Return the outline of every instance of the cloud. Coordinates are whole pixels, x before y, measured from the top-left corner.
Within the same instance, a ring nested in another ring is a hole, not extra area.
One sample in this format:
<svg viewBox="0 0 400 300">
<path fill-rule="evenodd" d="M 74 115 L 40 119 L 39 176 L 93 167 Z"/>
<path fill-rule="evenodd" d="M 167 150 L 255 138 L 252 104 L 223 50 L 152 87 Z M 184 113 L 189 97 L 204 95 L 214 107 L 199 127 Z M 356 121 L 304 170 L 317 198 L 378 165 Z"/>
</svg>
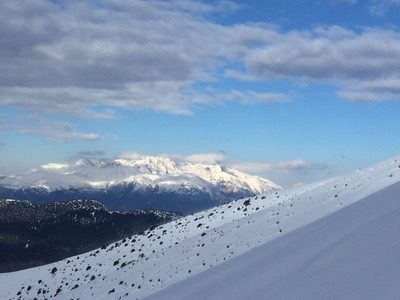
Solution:
<svg viewBox="0 0 400 300">
<path fill-rule="evenodd" d="M 247 173 L 258 175 L 272 180 L 272 181 L 276 182 L 282 186 L 289 187 L 301 185 L 318 180 L 325 177 L 331 177 L 331 169 L 328 165 L 310 162 L 303 159 L 294 159 L 296 160 L 283 161 L 274 163 L 262 162 L 244 162 L 233 164 L 232 167 L 233 167 Z"/>
<path fill-rule="evenodd" d="M 241 81 L 253 81 L 258 80 L 260 79 L 256 77 L 247 73 L 231 69 L 226 69 L 224 72 L 224 76 L 227 78 L 236 80 Z"/>
<path fill-rule="evenodd" d="M 198 1 L 190 0 L 171 0 L 167 2 L 165 1 L 155 1 L 153 0 L 152 3 L 158 7 L 166 9 L 171 9 L 172 6 L 175 11 L 189 12 L 187 13 L 196 14 L 223 13 L 232 13 L 242 8 L 242 6 L 237 3 L 233 1 L 225 1 L 227 0 L 219 1 L 214 1 L 212 4 Z M 114 3 L 119 3 L 122 7 L 126 7 L 126 2 L 122 1 L 114 1 Z"/>
<path fill-rule="evenodd" d="M 0 122 L 0 131 L 13 131 L 25 134 L 29 134 L 46 137 L 50 140 L 55 141 L 67 142 L 86 141 L 95 141 L 101 139 L 101 136 L 95 133 L 89 133 L 79 132 L 75 130 L 73 126 L 69 123 L 65 122 L 53 121 L 49 121 L 42 119 L 38 119 L 37 117 L 27 116 L 19 117 L 14 120 L 4 116 Z"/>
<path fill-rule="evenodd" d="M 370 5 L 369 10 L 371 14 L 371 15 L 380 16 L 384 15 L 388 10 L 395 6 L 400 4 L 400 1 L 398 0 L 370 0 Z"/>
<path fill-rule="evenodd" d="M 359 81 L 361 82 L 355 82 L 351 85 L 344 88 L 340 93 L 341 96 L 351 101 L 377 101 L 394 100 L 398 100 L 400 95 L 400 78 L 382 78 L 382 79 Z"/>
<path fill-rule="evenodd" d="M 228 102 L 230 101 L 242 103 L 263 103 L 284 102 L 289 99 L 288 96 L 280 93 L 262 93 L 251 91 L 244 92 L 236 90 L 233 90 L 228 93 L 216 94 L 216 99 L 219 99 L 220 102 Z"/>
<path fill-rule="evenodd" d="M 95 1 L 70 1 L 62 3 L 42 0 L 34 1 L 16 1 L 0 1 L 0 105 L 41 113 L 71 115 L 82 118 L 113 118 L 118 109 L 136 109 L 153 110 L 176 114 L 191 114 L 196 107 L 209 104 L 236 102 L 244 104 L 281 102 L 290 99 L 289 95 L 270 91 L 235 90 L 227 88 L 210 90 L 212 83 L 229 79 L 240 80 L 267 80 L 281 78 L 292 80 L 305 79 L 318 81 L 324 80 L 340 87 L 340 95 L 350 100 L 389 100 L 400 96 L 396 90 L 383 96 L 361 87 L 368 81 L 382 84 L 381 89 L 400 77 L 400 50 L 399 33 L 394 30 L 369 29 L 354 31 L 335 26 L 305 31 L 294 31 L 284 32 L 269 24 L 255 23 L 225 25 L 214 22 L 213 14 L 233 13 L 242 7 L 234 1 L 218 1 L 212 2 L 188 0 L 160 1 L 156 0 L 142 1 L 105 0 Z M 235 70 L 232 66 L 240 66 L 240 71 Z M 391 0 L 392 6 L 398 2 Z"/>
<path fill-rule="evenodd" d="M 281 93 L 263 93 L 251 91 L 240 91 L 234 89 L 228 92 L 221 92 L 215 89 L 207 89 L 200 93 L 195 93 L 190 96 L 193 105 L 218 104 L 228 103 L 235 102 L 243 104 L 248 104 L 273 103 L 286 102 L 291 98 L 289 96 Z M 182 113 L 190 113 L 190 111 L 182 111 Z"/>
<path fill-rule="evenodd" d="M 368 29 L 359 33 L 339 27 L 335 26 L 327 28 L 318 28 L 311 32 L 303 32 L 295 31 L 282 35 L 280 39 L 268 46 L 254 50 L 246 57 L 246 64 L 250 74 L 265 79 L 285 78 L 294 80 L 303 79 L 314 81 L 319 81 L 323 80 L 333 83 L 341 88 L 340 95 L 349 100 L 366 101 L 377 101 L 399 99 L 400 91 L 398 84 L 400 79 L 400 33 L 391 30 Z"/>
<path fill-rule="evenodd" d="M 196 153 L 198 154 L 194 154 L 184 157 L 184 160 L 190 162 L 210 163 L 215 163 L 222 162 L 226 160 L 226 155 L 223 153 Z"/>
<path fill-rule="evenodd" d="M 77 152 L 74 156 L 76 157 L 93 158 L 104 156 L 106 155 L 106 152 L 101 150 L 91 150 L 87 151 L 81 151 Z"/>
<path fill-rule="evenodd" d="M 330 0 L 329 2 L 332 4 L 344 4 L 353 5 L 357 3 L 357 0 Z"/>
<path fill-rule="evenodd" d="M 233 167 L 237 168 L 246 172 L 255 173 L 262 173 L 274 171 L 278 171 L 291 172 L 295 171 L 316 170 L 322 170 L 326 169 L 326 165 L 316 164 L 310 163 L 302 159 L 295 159 L 297 160 L 284 161 L 275 163 L 255 162 L 247 162 L 233 165 Z"/>
<path fill-rule="evenodd" d="M 394 6 L 400 4 L 400 0 L 368 0 L 370 1 L 365 1 L 369 10 L 370 14 L 376 16 L 381 16 Z M 328 1 L 332 4 L 341 4 L 354 5 L 359 1 L 357 0 L 330 0 Z M 361 0 L 360 3 L 364 3 Z"/>
<path fill-rule="evenodd" d="M 264 25 L 250 25 L 242 24 L 231 26 L 220 25 L 207 18 L 210 14 L 235 11 L 241 7 L 233 1 L 216 1 L 211 4 L 199 1 L 124 1 L 118 0 L 90 2 L 70 1 L 60 4 L 56 2 L 40 0 L 33 1 L 0 2 L 0 100 L 0 104 L 40 112 L 55 114 L 67 114 L 87 118 L 113 118 L 115 108 L 148 109 L 179 114 L 190 114 L 193 106 L 212 103 L 213 98 L 193 87 L 196 82 L 211 80 L 216 72 L 228 63 L 240 59 L 252 47 L 269 40 L 274 33 Z M 215 101 L 234 101 L 238 98 L 221 95 Z M 243 103 L 251 100 L 242 101 L 245 94 L 238 99 Z"/>
<path fill-rule="evenodd" d="M 120 159 L 134 160 L 139 159 L 144 156 L 146 156 L 146 154 L 138 153 L 140 152 L 126 151 L 128 152 L 123 152 L 117 155 L 117 158 Z"/>
<path fill-rule="evenodd" d="M 189 162 L 193 163 L 197 162 L 204 163 L 220 163 L 226 161 L 226 156 L 223 152 L 197 153 L 185 156 L 178 154 L 157 154 L 151 155 L 138 152 L 130 151 L 126 151 L 128 152 L 123 152 L 117 155 L 117 158 L 121 159 L 134 160 L 141 159 L 148 156 L 156 156 L 168 158 L 172 159 L 172 160 Z"/>
</svg>

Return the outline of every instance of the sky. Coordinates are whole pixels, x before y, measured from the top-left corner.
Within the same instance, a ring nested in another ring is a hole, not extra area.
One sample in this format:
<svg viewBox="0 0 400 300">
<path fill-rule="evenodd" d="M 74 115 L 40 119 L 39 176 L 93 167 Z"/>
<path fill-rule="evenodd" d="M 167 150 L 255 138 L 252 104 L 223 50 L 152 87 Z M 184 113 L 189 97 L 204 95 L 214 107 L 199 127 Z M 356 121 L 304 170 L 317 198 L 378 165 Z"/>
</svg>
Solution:
<svg viewBox="0 0 400 300">
<path fill-rule="evenodd" d="M 14 174 L 45 163 L 66 161 L 82 157 L 111 159 L 128 152 L 156 155 L 188 157 L 195 155 L 271 179 L 285 187 L 334 176 L 398 155 L 400 148 L 400 0 L 269 0 L 230 1 L 160 0 L 139 1 L 135 0 L 50 1 L 6 0 L 0 3 L 0 175 Z"/>
</svg>

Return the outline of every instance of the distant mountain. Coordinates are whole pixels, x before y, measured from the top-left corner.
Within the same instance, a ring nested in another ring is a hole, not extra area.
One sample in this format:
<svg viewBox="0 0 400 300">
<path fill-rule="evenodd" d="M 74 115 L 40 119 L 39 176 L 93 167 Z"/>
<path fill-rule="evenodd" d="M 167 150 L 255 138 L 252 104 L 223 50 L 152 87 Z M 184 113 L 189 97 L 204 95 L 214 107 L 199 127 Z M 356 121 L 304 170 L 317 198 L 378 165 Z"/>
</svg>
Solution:
<svg viewBox="0 0 400 300">
<path fill-rule="evenodd" d="M 90 252 L 48 265 L 14 273 L 0 274 L 1 294 L 4 299 L 93 299 L 97 300 L 138 299 L 154 300 L 169 299 L 179 300 L 262 299 L 399 299 L 400 289 L 399 281 L 400 275 L 399 259 L 400 241 L 400 157 L 346 175 L 308 185 L 242 199 L 187 216 Z"/>
<path fill-rule="evenodd" d="M 54 200 L 63 201 L 74 199 L 94 199 L 113 209 L 145 209 L 150 208 L 189 213 L 241 198 L 281 188 L 269 180 L 214 163 L 190 162 L 157 156 L 143 156 L 135 159 L 124 159 L 106 160 L 84 159 L 66 163 L 49 163 L 20 176 L 13 175 L 0 178 L 0 197 L 29 200 L 38 203 L 46 203 Z"/>
<path fill-rule="evenodd" d="M 95 201 L 85 201 L 77 200 L 64 203 L 56 203 L 37 205 L 27 201 L 5 200 L 0 200 L 0 254 L 0 272 L 12 271 L 45 264 L 88 251 L 109 243 L 143 231 L 150 228 L 175 219 L 180 216 L 174 213 L 152 210 L 142 210 L 123 212 L 110 211 L 103 205 Z"/>
</svg>

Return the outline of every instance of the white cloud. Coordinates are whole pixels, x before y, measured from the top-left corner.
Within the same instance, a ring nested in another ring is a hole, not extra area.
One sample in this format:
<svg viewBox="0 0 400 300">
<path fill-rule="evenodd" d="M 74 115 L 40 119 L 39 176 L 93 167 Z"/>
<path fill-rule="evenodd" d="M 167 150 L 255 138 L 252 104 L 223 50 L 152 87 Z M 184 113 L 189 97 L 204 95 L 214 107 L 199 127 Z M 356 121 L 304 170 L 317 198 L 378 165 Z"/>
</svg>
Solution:
<svg viewBox="0 0 400 300">
<path fill-rule="evenodd" d="M 106 152 L 101 150 L 83 150 L 85 151 L 80 151 L 74 154 L 76 155 L 72 156 L 75 158 L 95 158 L 102 157 L 106 155 Z"/>
<path fill-rule="evenodd" d="M 331 27 L 327 28 L 318 28 L 311 32 L 304 32 L 294 31 L 283 35 L 272 44 L 252 51 L 246 58 L 246 63 L 250 74 L 266 79 L 285 78 L 294 80 L 299 79 L 304 79 L 312 81 L 319 81 L 323 80 L 333 83 L 341 88 L 341 95 L 350 100 L 366 101 L 377 100 L 400 99 L 400 93 L 397 85 L 400 78 L 400 34 L 392 30 L 367 29 L 359 33 L 338 27 Z M 369 86 L 373 82 L 373 87 Z"/>
<path fill-rule="evenodd" d="M 263 162 L 244 162 L 231 165 L 233 167 L 248 173 L 262 176 L 280 184 L 281 186 L 289 187 L 316 181 L 322 178 L 332 176 L 330 167 L 324 164 L 321 164 L 309 162 L 303 159 L 296 159 L 294 160 L 277 162 L 273 163 Z"/>
<path fill-rule="evenodd" d="M 353 5 L 357 3 L 357 0 L 330 0 L 329 2 L 333 4 L 344 4 Z"/>
<path fill-rule="evenodd" d="M 255 162 L 249 162 L 241 163 L 233 165 L 233 167 L 237 168 L 246 172 L 257 173 L 263 173 L 273 171 L 283 171 L 288 172 L 308 170 L 321 170 L 326 168 L 326 166 L 317 164 L 313 164 L 306 161 L 302 159 L 295 159 L 297 160 L 284 161 L 275 163 Z"/>
<path fill-rule="evenodd" d="M 209 163 L 223 163 L 226 159 L 226 155 L 221 152 L 212 153 L 214 152 L 206 153 L 196 153 L 189 155 L 185 156 L 178 154 L 147 154 L 138 152 L 130 151 L 126 151 L 128 152 L 123 152 L 117 155 L 117 158 L 121 159 L 134 160 L 140 159 L 147 156 L 155 156 L 169 158 L 173 160 L 180 161 L 184 161 L 194 163 L 192 162 Z"/>
<path fill-rule="evenodd" d="M 400 78 L 382 78 L 382 79 L 359 81 L 361 82 L 355 82 L 351 85 L 343 89 L 340 93 L 341 96 L 351 101 L 374 101 L 395 100 L 399 100 L 400 90 Z"/>
<path fill-rule="evenodd" d="M 223 153 L 196 153 L 198 154 L 193 154 L 185 157 L 184 160 L 191 162 L 211 163 L 215 163 L 222 162 L 226 160 L 226 155 Z"/>
<path fill-rule="evenodd" d="M 89 133 L 76 131 L 74 127 L 68 122 L 50 121 L 31 116 L 25 116 L 12 119 L 6 116 L 2 116 L 0 123 L 0 131 L 13 131 L 25 134 L 30 134 L 45 137 L 53 141 L 69 142 L 86 141 L 93 141 L 100 140 L 101 136 L 95 133 Z"/>
<path fill-rule="evenodd" d="M 69 167 L 69 165 L 68 164 L 56 163 L 47 163 L 49 164 L 42 165 L 41 168 L 48 170 L 59 170 L 64 169 Z"/>
<path fill-rule="evenodd" d="M 377 16 L 381 16 L 394 6 L 400 4 L 400 0 L 370 0 L 370 7 L 369 9 L 371 14 Z"/>
<path fill-rule="evenodd" d="M 219 101 L 223 102 L 232 101 L 242 103 L 261 103 L 282 102 L 288 100 L 288 96 L 283 94 L 277 93 L 260 93 L 251 91 L 245 92 L 240 91 L 236 90 L 232 90 L 231 92 L 217 95 L 216 99 L 222 99 Z"/>
<path fill-rule="evenodd" d="M 146 156 L 147 155 L 138 152 L 128 151 L 127 152 L 123 152 L 117 155 L 117 158 L 120 159 L 134 160 L 139 159 L 144 156 Z"/>
</svg>

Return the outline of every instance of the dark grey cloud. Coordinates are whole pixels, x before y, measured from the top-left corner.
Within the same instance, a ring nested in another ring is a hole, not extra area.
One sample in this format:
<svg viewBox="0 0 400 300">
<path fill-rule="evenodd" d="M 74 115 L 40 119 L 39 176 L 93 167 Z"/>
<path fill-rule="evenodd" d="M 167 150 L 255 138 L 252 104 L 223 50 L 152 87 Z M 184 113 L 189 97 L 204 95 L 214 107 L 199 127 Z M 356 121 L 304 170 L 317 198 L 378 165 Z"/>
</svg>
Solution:
<svg viewBox="0 0 400 300">
<path fill-rule="evenodd" d="M 222 91 L 196 88 L 196 83 L 233 78 L 237 80 L 266 80 L 278 78 L 326 80 L 341 87 L 340 95 L 350 100 L 379 100 L 396 98 L 399 94 L 395 84 L 400 72 L 400 45 L 398 32 L 389 30 L 367 29 L 360 33 L 338 27 L 318 28 L 314 30 L 285 32 L 266 24 L 248 24 L 222 25 L 212 21 L 209 15 L 225 11 L 232 12 L 240 8 L 234 1 L 217 1 L 212 3 L 190 0 L 158 1 L 120 0 L 98 1 L 67 1 L 63 2 L 39 0 L 35 1 L 0 1 L 0 104 L 40 113 L 65 114 L 86 118 L 112 118 L 116 109 L 149 109 L 178 114 L 190 114 L 195 106 L 224 102 L 261 103 L 287 101 L 289 96 L 281 93 L 244 91 Z M 233 70 L 231 65 L 246 65 L 247 72 Z M 373 83 L 374 89 L 365 87 L 367 83 Z"/>
<path fill-rule="evenodd" d="M 238 9 L 238 5 L 230 1 L 216 1 L 213 5 L 198 1 L 125 1 L 117 0 L 92 2 L 70 1 L 61 3 L 40 0 L 36 1 L 0 1 L 0 104 L 49 113 L 66 113 L 81 117 L 113 117 L 112 107 L 151 109 L 176 113 L 188 113 L 193 102 L 193 83 L 204 80 L 213 80 L 213 72 L 224 65 L 225 61 L 237 60 L 249 50 L 248 44 L 254 45 L 268 40 L 272 32 L 260 25 L 221 26 L 206 19 L 207 14 Z M 196 99 L 204 98 L 208 95 L 196 92 Z"/>
</svg>

